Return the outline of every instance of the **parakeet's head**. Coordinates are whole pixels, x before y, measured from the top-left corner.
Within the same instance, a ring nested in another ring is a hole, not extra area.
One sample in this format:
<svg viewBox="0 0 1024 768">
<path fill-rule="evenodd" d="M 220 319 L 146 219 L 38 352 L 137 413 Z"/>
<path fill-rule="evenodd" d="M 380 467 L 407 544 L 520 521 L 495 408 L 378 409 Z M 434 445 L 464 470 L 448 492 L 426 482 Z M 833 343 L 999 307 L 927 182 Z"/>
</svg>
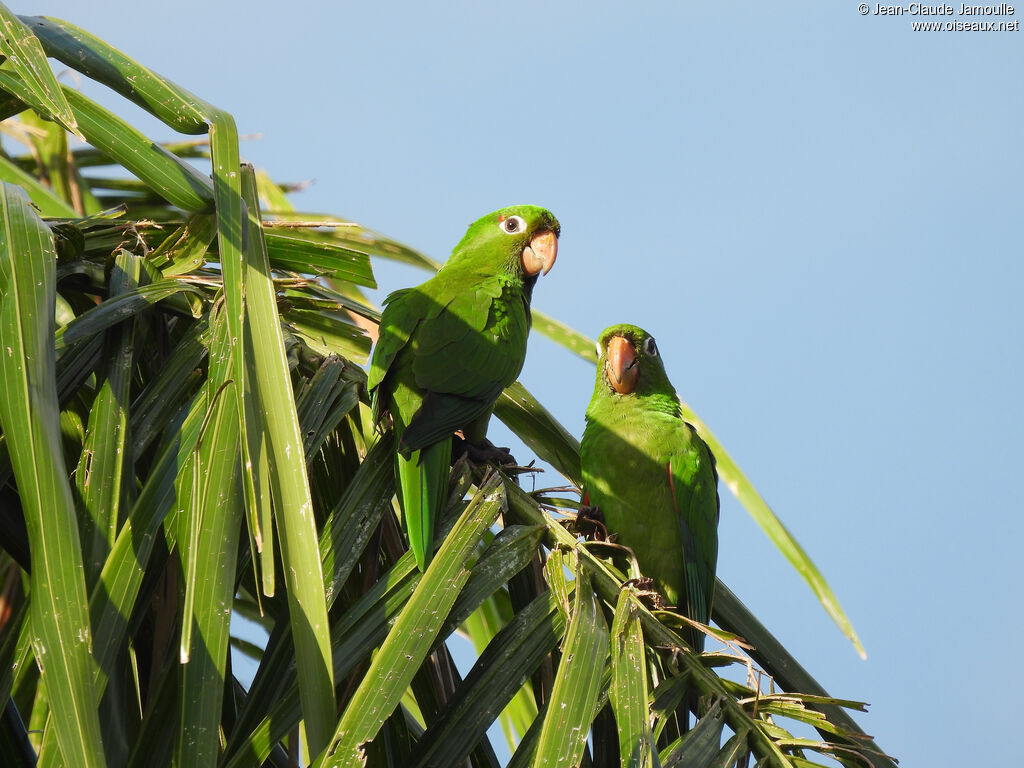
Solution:
<svg viewBox="0 0 1024 768">
<path fill-rule="evenodd" d="M 674 395 L 674 390 L 668 378 L 654 337 L 639 327 L 627 323 L 608 327 L 601 333 L 597 345 L 598 356 L 597 387 L 622 396 Z"/>
<path fill-rule="evenodd" d="M 548 210 L 537 206 L 521 205 L 497 210 L 479 219 L 470 226 L 463 238 L 454 249 L 450 263 L 479 262 L 480 266 L 491 271 L 500 271 L 532 284 L 538 275 L 548 273 L 556 259 L 560 226 L 557 220 Z"/>
</svg>

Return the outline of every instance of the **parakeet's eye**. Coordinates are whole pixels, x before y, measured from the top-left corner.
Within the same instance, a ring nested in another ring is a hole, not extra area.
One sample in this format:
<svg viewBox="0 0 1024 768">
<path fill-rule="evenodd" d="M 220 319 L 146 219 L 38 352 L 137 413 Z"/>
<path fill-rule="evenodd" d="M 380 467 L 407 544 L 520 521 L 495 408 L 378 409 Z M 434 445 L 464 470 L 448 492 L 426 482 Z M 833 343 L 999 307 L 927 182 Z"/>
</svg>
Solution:
<svg viewBox="0 0 1024 768">
<path fill-rule="evenodd" d="M 506 218 L 500 221 L 499 226 L 505 233 L 512 234 L 523 232 L 526 228 L 526 223 L 521 217 L 513 215 Z"/>
<path fill-rule="evenodd" d="M 650 357 L 657 357 L 658 353 L 658 349 L 653 337 L 647 337 L 644 342 L 643 346 L 643 350 L 646 355 Z"/>
</svg>

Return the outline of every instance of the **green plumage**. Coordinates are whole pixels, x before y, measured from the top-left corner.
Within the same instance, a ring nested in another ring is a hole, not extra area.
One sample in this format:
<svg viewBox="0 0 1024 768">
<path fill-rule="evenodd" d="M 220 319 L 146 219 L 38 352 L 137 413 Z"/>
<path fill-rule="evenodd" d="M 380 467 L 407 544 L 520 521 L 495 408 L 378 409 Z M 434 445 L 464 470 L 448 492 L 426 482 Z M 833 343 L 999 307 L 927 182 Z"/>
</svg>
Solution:
<svg viewBox="0 0 1024 768">
<path fill-rule="evenodd" d="M 651 335 L 632 325 L 617 325 L 604 330 L 598 343 L 600 354 L 595 390 L 586 413 L 586 425 L 581 445 L 582 474 L 588 503 L 600 507 L 609 531 L 619 534 L 618 542 L 633 549 L 644 575 L 653 579 L 657 590 L 685 616 L 705 624 L 710 622 L 717 556 L 717 529 L 719 506 L 714 458 L 706 444 L 682 418 L 679 403 Z M 635 354 L 632 390 L 624 394 L 614 389 L 608 347 L 615 337 L 623 337 L 630 345 L 625 354 Z M 694 630 L 688 635 L 696 651 L 703 650 L 704 634 Z"/>
<path fill-rule="evenodd" d="M 461 429 L 468 440 L 482 440 L 494 402 L 505 387 L 514 382 L 524 363 L 530 320 L 530 299 L 537 277 L 524 262 L 524 252 L 531 256 L 544 245 L 550 245 L 552 263 L 559 224 L 549 212 L 536 206 L 515 206 L 490 213 L 473 223 L 438 274 L 418 287 L 397 291 L 387 297 L 369 373 L 375 423 L 379 423 L 390 413 L 395 434 L 397 487 L 411 545 L 422 570 L 429 560 L 434 526 L 446 498 L 453 432 Z"/>
</svg>

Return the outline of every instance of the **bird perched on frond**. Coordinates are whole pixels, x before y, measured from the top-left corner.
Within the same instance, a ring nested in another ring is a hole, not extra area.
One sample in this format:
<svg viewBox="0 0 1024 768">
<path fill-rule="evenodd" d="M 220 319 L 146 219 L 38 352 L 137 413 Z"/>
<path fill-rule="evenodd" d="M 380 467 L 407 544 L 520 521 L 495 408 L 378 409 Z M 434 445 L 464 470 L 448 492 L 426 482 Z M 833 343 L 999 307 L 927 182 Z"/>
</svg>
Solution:
<svg viewBox="0 0 1024 768">
<path fill-rule="evenodd" d="M 681 415 L 680 403 L 667 374 L 655 340 L 649 333 L 631 324 L 608 327 L 599 337 L 597 374 L 594 392 L 586 412 L 586 424 L 581 444 L 581 461 L 586 504 L 599 507 L 609 531 L 618 534 L 618 542 L 632 549 L 645 576 L 652 578 L 656 589 L 682 614 L 702 624 L 709 624 L 715 585 L 719 507 L 715 461 L 710 449 Z M 686 634 L 694 650 L 701 652 L 704 645 L 704 633 L 694 629 Z"/>
<path fill-rule="evenodd" d="M 493 405 L 504 388 L 514 382 L 523 366 L 531 321 L 530 304 L 535 281 L 554 266 L 560 226 L 551 212 L 537 206 L 513 206 L 490 213 L 473 223 L 437 275 L 417 287 L 396 291 L 385 299 L 377 343 L 372 358 L 368 380 L 375 422 L 379 425 L 389 413 L 394 428 L 396 482 L 410 544 L 420 568 L 425 569 L 430 557 L 434 527 L 446 498 L 454 432 L 461 430 L 467 441 L 483 441 Z"/>
</svg>

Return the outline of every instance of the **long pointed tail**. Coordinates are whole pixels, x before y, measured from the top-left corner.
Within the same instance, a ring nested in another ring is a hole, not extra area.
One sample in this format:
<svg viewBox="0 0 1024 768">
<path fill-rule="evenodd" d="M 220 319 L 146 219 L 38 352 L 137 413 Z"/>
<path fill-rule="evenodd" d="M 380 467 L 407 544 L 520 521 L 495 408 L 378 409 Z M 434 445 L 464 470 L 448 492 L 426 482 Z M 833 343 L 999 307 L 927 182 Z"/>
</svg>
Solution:
<svg viewBox="0 0 1024 768">
<path fill-rule="evenodd" d="M 396 452 L 396 473 L 399 499 L 403 512 L 410 545 L 421 572 L 427 568 L 432 551 L 433 537 L 436 521 L 440 518 L 446 498 L 450 472 L 452 437 L 448 438 L 411 453 L 407 459 Z"/>
</svg>

